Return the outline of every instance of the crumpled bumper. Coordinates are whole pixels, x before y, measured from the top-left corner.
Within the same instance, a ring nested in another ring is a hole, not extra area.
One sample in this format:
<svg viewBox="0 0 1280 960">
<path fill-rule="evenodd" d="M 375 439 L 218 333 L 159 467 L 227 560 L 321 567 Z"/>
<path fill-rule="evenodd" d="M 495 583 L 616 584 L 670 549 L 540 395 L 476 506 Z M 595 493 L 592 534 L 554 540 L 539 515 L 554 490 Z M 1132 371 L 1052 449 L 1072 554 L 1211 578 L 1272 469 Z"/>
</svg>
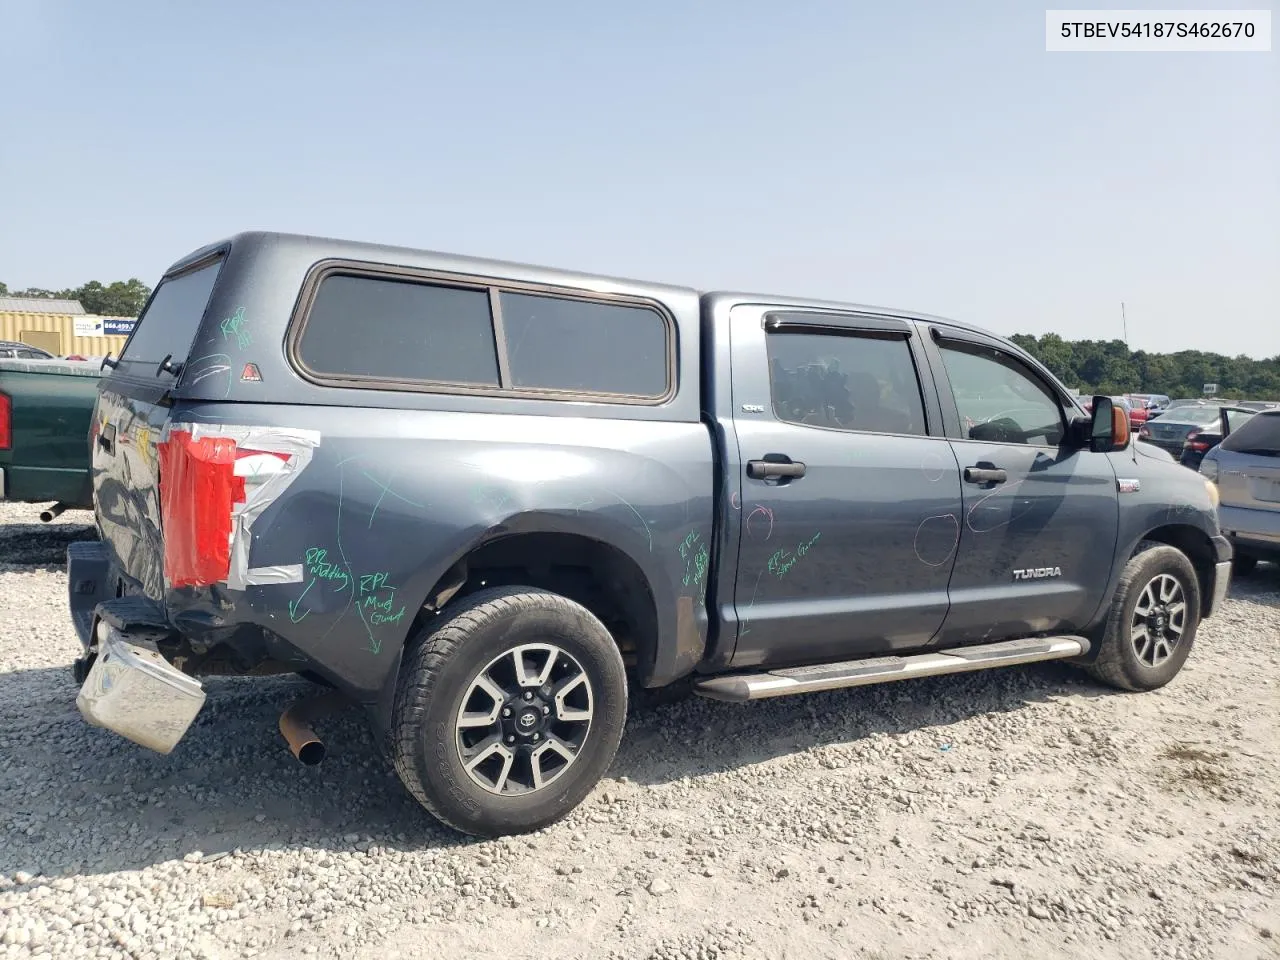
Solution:
<svg viewBox="0 0 1280 960">
<path fill-rule="evenodd" d="M 204 704 L 205 694 L 199 681 L 183 673 L 165 660 L 152 641 L 128 636 L 101 619 L 95 627 L 98 641 L 96 656 L 77 697 L 77 707 L 88 722 L 111 730 L 142 746 L 163 754 L 169 754 L 182 738 Z"/>
</svg>

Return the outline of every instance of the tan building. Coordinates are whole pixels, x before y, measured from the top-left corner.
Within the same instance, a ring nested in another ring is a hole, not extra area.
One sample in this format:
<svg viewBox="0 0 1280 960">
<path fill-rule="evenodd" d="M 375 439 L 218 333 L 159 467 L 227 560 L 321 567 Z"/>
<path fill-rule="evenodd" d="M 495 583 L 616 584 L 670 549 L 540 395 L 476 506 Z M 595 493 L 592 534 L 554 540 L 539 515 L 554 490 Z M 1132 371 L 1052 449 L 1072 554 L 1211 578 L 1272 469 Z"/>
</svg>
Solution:
<svg viewBox="0 0 1280 960">
<path fill-rule="evenodd" d="M 0 339 L 25 343 L 60 357 L 72 355 L 99 357 L 109 353 L 118 356 L 134 323 L 134 318 L 105 317 L 87 314 L 79 301 L 44 298 L 0 297 Z"/>
</svg>

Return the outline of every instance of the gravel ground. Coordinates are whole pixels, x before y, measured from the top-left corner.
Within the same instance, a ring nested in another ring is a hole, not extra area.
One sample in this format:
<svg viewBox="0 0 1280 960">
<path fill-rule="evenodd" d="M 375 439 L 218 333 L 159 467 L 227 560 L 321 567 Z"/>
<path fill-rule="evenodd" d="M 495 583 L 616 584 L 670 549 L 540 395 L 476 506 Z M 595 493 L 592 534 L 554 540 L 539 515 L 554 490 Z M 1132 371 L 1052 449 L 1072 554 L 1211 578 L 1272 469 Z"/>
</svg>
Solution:
<svg viewBox="0 0 1280 960">
<path fill-rule="evenodd" d="M 1280 958 L 1280 570 L 1266 566 L 1236 584 L 1225 611 L 1204 628 L 1189 665 L 1172 685 L 1154 694 L 1115 694 L 1056 664 L 739 705 L 694 700 L 637 704 L 612 774 L 569 819 L 532 837 L 475 843 L 442 830 L 416 806 L 377 755 L 358 713 L 336 716 L 323 727 L 331 755 L 319 768 L 303 768 L 288 753 L 274 725 L 284 706 L 314 689 L 303 680 L 211 680 L 207 708 L 172 757 L 154 755 L 81 722 L 69 666 L 78 648 L 64 609 L 66 543 L 93 535 L 83 512 L 40 526 L 35 507 L 0 505 L 0 957 L 374 957 L 749 958 Z"/>
</svg>

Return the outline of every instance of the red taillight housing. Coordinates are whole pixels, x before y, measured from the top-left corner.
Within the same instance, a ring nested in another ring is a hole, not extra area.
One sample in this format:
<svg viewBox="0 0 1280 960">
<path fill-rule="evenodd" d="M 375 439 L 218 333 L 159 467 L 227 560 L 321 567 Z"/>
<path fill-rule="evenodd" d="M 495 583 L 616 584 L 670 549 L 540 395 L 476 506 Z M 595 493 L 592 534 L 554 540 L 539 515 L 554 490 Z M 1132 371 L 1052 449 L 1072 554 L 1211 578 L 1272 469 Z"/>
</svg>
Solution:
<svg viewBox="0 0 1280 960">
<path fill-rule="evenodd" d="M 231 511 L 233 504 L 244 500 L 244 481 L 234 476 L 236 445 L 234 439 L 215 436 L 193 439 L 189 432 L 174 431 L 158 448 L 159 485 L 166 579 L 172 587 L 210 585 L 226 579 L 230 566 Z"/>
<path fill-rule="evenodd" d="M 1192 429 L 1187 435 L 1185 442 L 1186 447 L 1196 452 L 1207 452 L 1210 448 L 1210 443 L 1204 440 L 1200 439 L 1201 432 L 1197 429 Z"/>
<path fill-rule="evenodd" d="M 164 566 L 166 579 L 171 587 L 207 586 L 227 580 L 231 564 L 233 514 L 237 505 L 245 503 L 247 471 L 237 469 L 237 463 L 266 456 L 270 462 L 288 461 L 289 455 L 238 448 L 234 437 L 213 435 L 194 438 L 190 432 L 173 430 L 167 439 L 157 445 L 161 518 L 164 541 Z M 259 467 L 255 462 L 251 477 L 258 475 Z"/>
<path fill-rule="evenodd" d="M 12 446 L 12 399 L 6 394 L 0 391 L 0 450 L 9 450 Z"/>
</svg>

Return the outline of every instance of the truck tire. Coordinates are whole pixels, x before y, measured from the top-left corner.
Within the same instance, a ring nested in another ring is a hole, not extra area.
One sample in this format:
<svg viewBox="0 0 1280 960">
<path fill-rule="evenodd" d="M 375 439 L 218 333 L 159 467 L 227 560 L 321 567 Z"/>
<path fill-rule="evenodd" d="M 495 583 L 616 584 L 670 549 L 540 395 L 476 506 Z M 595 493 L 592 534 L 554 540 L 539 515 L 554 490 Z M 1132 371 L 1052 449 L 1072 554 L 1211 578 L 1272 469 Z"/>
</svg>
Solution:
<svg viewBox="0 0 1280 960">
<path fill-rule="evenodd" d="M 568 815 L 587 795 L 612 763 L 621 739 L 627 712 L 627 681 L 621 654 L 611 634 L 589 610 L 561 595 L 530 587 L 500 587 L 481 591 L 464 598 L 428 626 L 406 649 L 395 698 L 391 743 L 395 769 L 408 790 L 436 819 L 465 834 L 488 837 L 536 831 Z"/>
<path fill-rule="evenodd" d="M 1158 542 L 1144 541 L 1123 570 L 1107 621 L 1098 658 L 1086 668 L 1092 676 L 1109 685 L 1128 691 L 1148 691 L 1164 686 L 1176 676 L 1190 654 L 1200 619 L 1201 593 L 1199 580 L 1189 559 L 1178 549 Z"/>
</svg>

